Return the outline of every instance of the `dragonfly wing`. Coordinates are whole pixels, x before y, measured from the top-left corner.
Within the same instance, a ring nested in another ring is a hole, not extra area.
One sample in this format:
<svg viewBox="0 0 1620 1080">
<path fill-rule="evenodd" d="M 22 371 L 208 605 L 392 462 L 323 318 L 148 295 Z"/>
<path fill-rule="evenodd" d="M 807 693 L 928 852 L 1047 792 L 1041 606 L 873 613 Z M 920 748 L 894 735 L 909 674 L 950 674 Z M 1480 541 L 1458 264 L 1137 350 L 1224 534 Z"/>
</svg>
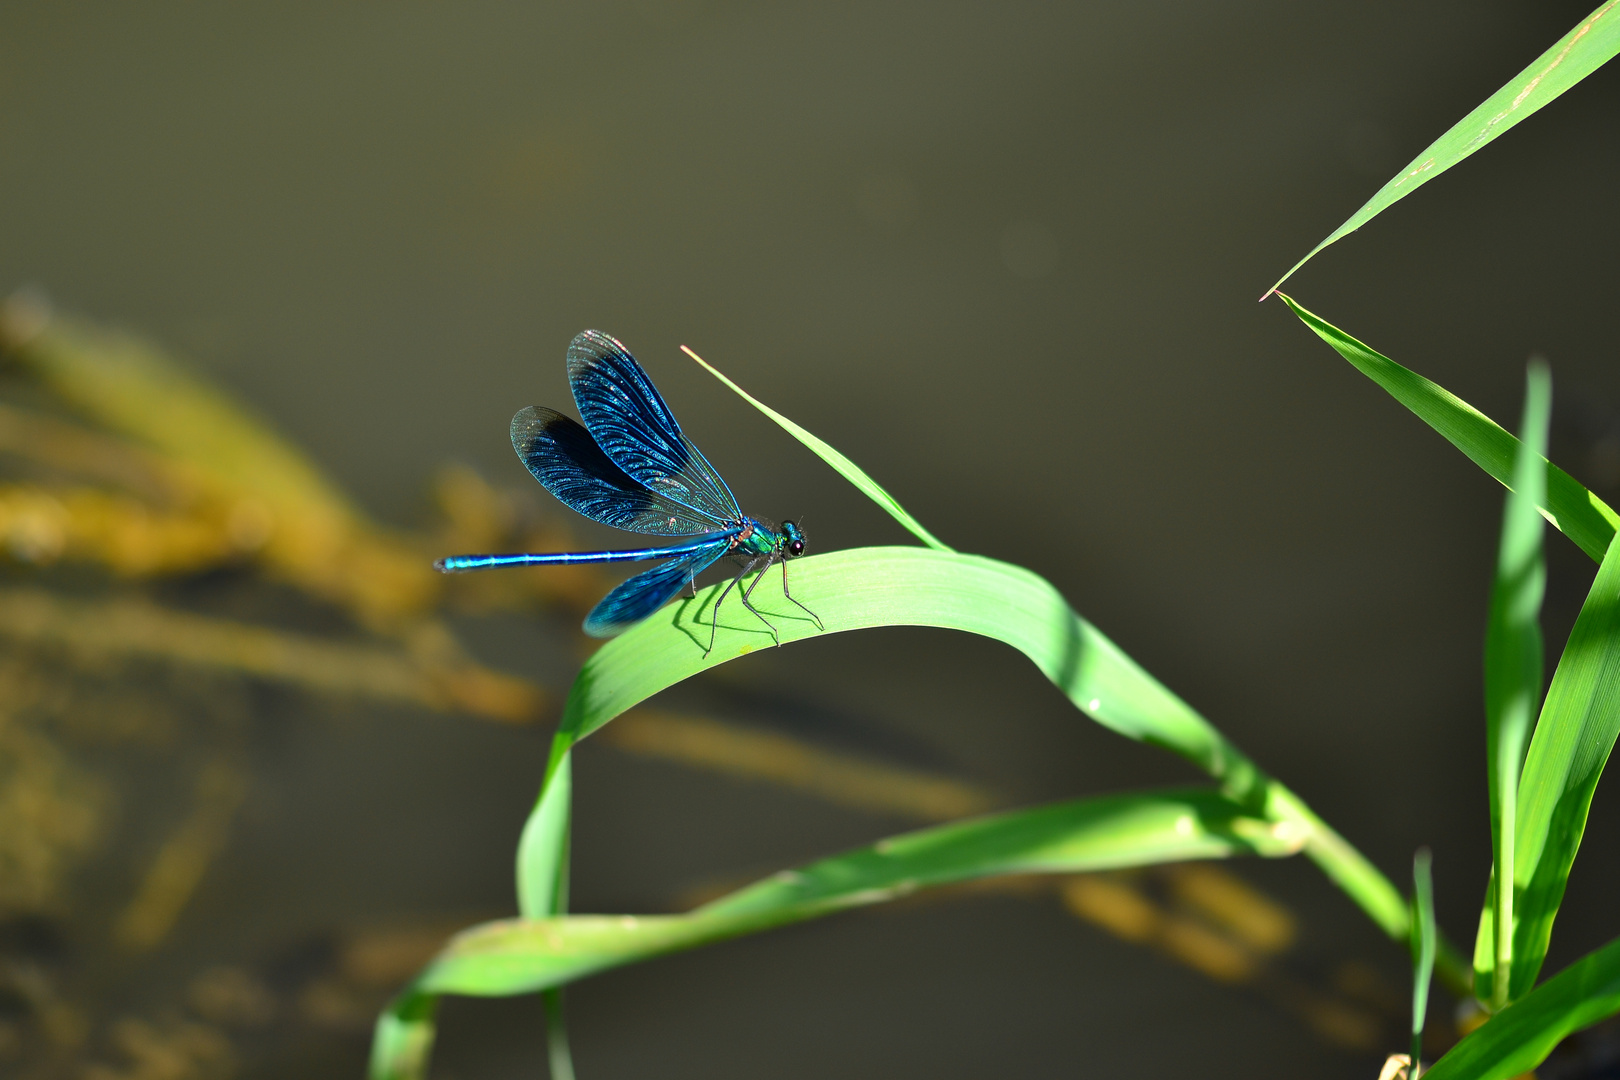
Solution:
<svg viewBox="0 0 1620 1080">
<path fill-rule="evenodd" d="M 723 555 L 729 547 L 729 537 L 685 556 L 670 560 L 625 581 L 611 591 L 589 614 L 584 623 L 585 632 L 594 637 L 610 637 L 653 614 L 700 573 Z"/>
<path fill-rule="evenodd" d="M 587 429 L 604 453 L 626 473 L 649 489 L 722 523 L 738 520 L 742 514 L 726 483 L 684 434 L 660 394 L 641 366 L 617 340 L 596 330 L 579 334 L 569 346 L 567 361 L 573 396 Z"/>
<path fill-rule="evenodd" d="M 563 503 L 588 518 L 623 530 L 658 535 L 694 535 L 717 531 L 724 523 L 640 484 L 606 456 L 584 427 L 570 417 L 543 407 L 529 406 L 515 414 L 510 429 L 514 450 L 538 481 Z"/>
</svg>

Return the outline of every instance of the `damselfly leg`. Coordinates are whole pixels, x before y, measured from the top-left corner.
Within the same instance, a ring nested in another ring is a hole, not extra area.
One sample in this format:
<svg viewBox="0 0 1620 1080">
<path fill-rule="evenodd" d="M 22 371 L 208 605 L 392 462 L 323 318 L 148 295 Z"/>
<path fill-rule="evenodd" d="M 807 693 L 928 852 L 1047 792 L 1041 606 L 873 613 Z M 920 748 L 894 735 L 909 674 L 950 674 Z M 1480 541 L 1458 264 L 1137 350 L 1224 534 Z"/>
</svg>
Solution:
<svg viewBox="0 0 1620 1080">
<path fill-rule="evenodd" d="M 782 569 L 782 580 L 784 596 L 807 613 L 812 619 L 819 630 L 826 630 L 816 613 L 791 596 L 788 581 L 787 560 L 783 559 L 781 563 Z"/>
</svg>

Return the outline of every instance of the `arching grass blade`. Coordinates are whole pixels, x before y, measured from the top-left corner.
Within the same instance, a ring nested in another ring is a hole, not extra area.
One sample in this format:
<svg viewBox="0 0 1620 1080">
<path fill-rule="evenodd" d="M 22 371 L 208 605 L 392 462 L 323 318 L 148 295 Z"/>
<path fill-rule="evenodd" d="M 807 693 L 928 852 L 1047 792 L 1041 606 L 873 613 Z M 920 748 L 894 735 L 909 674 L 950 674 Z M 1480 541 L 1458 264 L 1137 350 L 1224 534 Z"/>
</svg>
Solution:
<svg viewBox="0 0 1620 1080">
<path fill-rule="evenodd" d="M 1304 852 L 1390 936 L 1405 941 L 1412 923 L 1407 903 L 1391 882 L 1282 784 L 1267 776 L 1217 730 L 1076 613 L 1050 584 L 1021 567 L 946 550 L 870 478 L 830 446 L 754 401 L 932 547 L 864 548 L 795 560 L 795 598 L 821 615 L 822 631 L 766 588 L 757 594 L 785 644 L 819 633 L 899 624 L 949 628 L 996 638 L 1022 651 L 1085 714 L 1123 735 L 1172 750 L 1220 780 L 1222 796 L 1268 827 L 1271 841 Z M 608 924 L 592 918 L 558 919 L 566 883 L 569 760 L 573 744 L 647 698 L 685 678 L 774 642 L 758 625 L 727 610 L 713 650 L 705 652 L 716 586 L 647 618 L 604 646 L 587 662 L 572 688 L 537 803 L 519 844 L 518 886 L 525 933 L 582 934 L 588 953 Z M 420 980 L 379 1023 L 378 1045 L 424 1049 L 431 1041 L 430 987 L 449 984 Z M 690 925 L 651 919 L 634 922 L 662 950 L 700 944 L 706 938 L 686 939 Z M 1465 979 L 1463 963 L 1440 941 L 1440 967 L 1455 986 Z M 389 1065 L 381 1049 L 376 1076 L 417 1076 Z M 539 981 L 524 976 L 522 986 L 561 985 L 549 975 Z"/>
<path fill-rule="evenodd" d="M 1615 0 L 1606 1 L 1514 78 L 1435 141 L 1385 184 L 1369 201 L 1297 263 L 1267 292 L 1267 297 L 1319 251 L 1362 226 L 1386 208 L 1471 155 L 1565 92 L 1620 51 L 1620 13 Z"/>
<path fill-rule="evenodd" d="M 719 940 L 910 895 L 917 890 L 991 875 L 1075 872 L 1240 855 L 1287 856 L 1300 850 L 1299 834 L 1260 818 L 1213 789 L 1187 789 L 1074 800 L 919 830 L 770 877 L 681 916 L 587 916 L 504 920 L 469 929 L 456 937 L 414 983 L 413 994 L 505 995 L 549 989 L 604 969 Z M 383 1067 L 373 1077 L 411 1076 Z"/>
<path fill-rule="evenodd" d="M 1148 688 L 1147 697 L 1161 701 L 1166 708 L 1149 723 L 1117 725 L 1110 713 L 1108 695 L 1090 697 L 1083 691 L 1068 694 L 1077 706 L 1100 722 L 1133 738 L 1164 746 L 1205 768 L 1243 798 L 1266 798 L 1276 814 L 1296 819 L 1313 834 L 1308 850 L 1318 865 L 1392 936 L 1404 939 L 1408 925 L 1407 906 L 1391 883 L 1287 789 L 1268 778 L 1194 712 L 1071 611 L 1051 587 L 1025 571 L 1009 568 L 1039 583 L 1037 605 L 1052 621 L 1046 626 L 1079 642 L 1089 634 L 1105 644 L 1094 655 L 1119 658 L 1122 684 Z M 951 554 L 877 483 L 833 447 L 746 393 L 685 346 L 686 353 L 810 448 L 932 548 Z M 994 626 L 1002 613 L 1019 617 L 1020 590 L 1014 588 L 1008 605 L 994 589 L 980 595 L 962 594 L 978 610 L 1003 609 L 980 629 L 973 620 L 937 622 L 925 614 L 916 624 L 946 626 L 999 637 Z M 1442 942 L 1442 970 L 1453 983 L 1461 979 L 1462 964 L 1451 949 Z M 908 617 L 886 622 L 881 617 L 862 626 L 913 622 Z M 1051 666 L 1042 669 L 1063 687 Z M 892 599 L 903 604 L 906 596 L 892 593 Z M 1166 720 L 1175 731 L 1158 729 Z M 1026 653 L 1040 665 L 1042 660 L 1026 649 Z M 1016 639 L 1001 638 L 1023 649 Z"/>
<path fill-rule="evenodd" d="M 795 594 L 820 614 L 828 632 L 894 625 L 921 625 L 955 629 L 996 638 L 1022 651 L 1087 715 L 1123 735 L 1164 747 L 1191 760 L 1220 781 L 1231 796 L 1304 837 L 1305 852 L 1391 936 L 1405 942 L 1409 927 L 1408 904 L 1391 882 L 1284 786 L 1265 774 L 1193 709 L 1154 679 L 1073 610 L 1050 584 L 1027 570 L 991 559 L 911 547 L 855 549 L 801 559 L 795 565 Z M 706 589 L 696 598 L 673 605 L 607 644 L 588 661 L 574 685 L 557 737 L 554 771 L 572 744 L 654 694 L 694 674 L 772 643 L 770 637 L 738 615 L 725 615 L 714 652 L 703 655 L 714 592 Z M 560 864 L 561 834 L 541 827 L 537 813 L 525 831 L 519 871 L 523 895 L 544 895 L 546 874 Z M 784 645 L 819 632 L 806 619 L 796 617 L 772 588 L 761 588 L 766 614 L 777 622 Z M 1441 953 L 1447 976 L 1454 980 L 1462 968 L 1450 953 Z"/>
<path fill-rule="evenodd" d="M 1297 829 L 1262 819 L 1214 789 L 1189 789 L 1076 800 L 978 818 L 912 832 L 766 879 L 681 916 L 575 916 L 504 920 L 469 929 L 456 937 L 377 1022 L 370 1074 L 372 1080 L 422 1080 L 432 1044 L 434 1007 L 438 994 L 503 995 L 550 989 L 598 971 L 703 944 L 904 896 L 919 889 L 998 874 L 1075 872 L 1247 854 L 1280 857 L 1299 852 L 1303 838 Z"/>
<path fill-rule="evenodd" d="M 1518 440 L 1494 421 L 1442 387 L 1391 360 L 1307 310 L 1284 294 L 1277 294 L 1301 320 L 1361 372 L 1372 379 L 1498 481 L 1511 489 Z M 1620 522 L 1620 515 L 1557 466 L 1546 463 L 1546 495 L 1539 505 L 1542 515 L 1596 561 L 1601 561 Z"/>
</svg>

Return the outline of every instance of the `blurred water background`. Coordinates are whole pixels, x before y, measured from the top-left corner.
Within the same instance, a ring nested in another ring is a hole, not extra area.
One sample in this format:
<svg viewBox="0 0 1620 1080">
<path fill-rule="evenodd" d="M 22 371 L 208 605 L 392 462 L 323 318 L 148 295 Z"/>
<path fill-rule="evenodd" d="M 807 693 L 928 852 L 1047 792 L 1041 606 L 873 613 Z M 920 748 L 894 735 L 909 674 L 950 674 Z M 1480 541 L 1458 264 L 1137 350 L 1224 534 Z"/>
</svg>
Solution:
<svg viewBox="0 0 1620 1080">
<path fill-rule="evenodd" d="M 374 1011 L 452 929 L 512 912 L 511 857 L 567 683 L 587 647 L 573 628 L 607 579 L 553 570 L 444 584 L 425 570 L 430 557 L 491 543 L 618 544 L 545 498 L 511 453 L 505 427 L 523 404 L 567 405 L 564 348 L 585 327 L 613 332 L 637 354 L 750 513 L 804 519 L 813 550 L 909 541 L 890 519 L 678 353 L 682 342 L 858 461 L 948 544 L 1028 565 L 1402 882 L 1415 846 L 1434 847 L 1441 924 L 1466 939 L 1488 871 L 1479 656 L 1502 491 L 1260 293 L 1401 165 L 1587 13 L 1564 2 L 769 5 L 652 1 L 614 5 L 5 6 L 0 18 L 0 429 L 0 1072 L 29 1077 L 359 1076 Z M 580 1076 L 1367 1076 L 1400 1041 L 1406 959 L 1306 862 L 1294 861 L 978 888 L 829 920 L 601 976 L 570 992 Z M 579 751 L 572 905 L 581 912 L 675 911 L 749 878 L 959 812 L 1195 779 L 1182 763 L 1088 724 L 1009 649 L 940 631 L 884 629 L 761 654 L 677 689 Z M 1620 493 L 1620 368 L 1605 312 L 1613 301 L 1619 74 L 1610 69 L 1311 264 L 1289 287 L 1306 306 L 1511 424 L 1530 355 L 1547 356 L 1555 376 L 1554 459 L 1606 498 Z M 531 1077 L 544 1067 L 536 1001 L 450 1002 L 435 1075 Z M 1555 936 L 1549 971 L 1611 936 L 1620 815 L 1601 793 Z M 1572 544 L 1551 537 L 1547 635 L 1556 656 L 1594 570 Z"/>
</svg>

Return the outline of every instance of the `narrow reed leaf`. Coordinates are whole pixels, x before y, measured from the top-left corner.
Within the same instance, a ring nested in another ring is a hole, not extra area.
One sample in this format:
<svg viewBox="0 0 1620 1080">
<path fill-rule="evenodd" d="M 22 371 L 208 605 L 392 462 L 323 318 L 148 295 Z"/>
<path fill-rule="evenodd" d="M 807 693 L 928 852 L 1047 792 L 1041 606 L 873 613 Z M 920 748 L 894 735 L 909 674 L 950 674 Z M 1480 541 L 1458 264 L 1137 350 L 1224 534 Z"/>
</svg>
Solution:
<svg viewBox="0 0 1620 1080">
<path fill-rule="evenodd" d="M 563 1009 L 562 993 L 560 989 L 551 989 L 541 996 L 547 1024 L 547 1046 L 549 1073 L 549 1080 L 575 1080 L 575 1074 Z"/>
<path fill-rule="evenodd" d="M 1410 1060 L 1410 1079 L 1416 1080 L 1421 1068 L 1422 1037 L 1426 1021 L 1426 1012 L 1436 953 L 1436 936 L 1430 850 L 1421 847 L 1414 856 L 1413 872 L 1414 880 L 1412 949 L 1414 973 Z"/>
<path fill-rule="evenodd" d="M 811 450 L 928 546 L 937 550 L 948 552 L 953 550 L 938 540 L 861 468 L 835 448 L 793 421 L 756 399 L 683 344 L 680 349 L 723 383 Z"/>
<path fill-rule="evenodd" d="M 1426 1080 L 1506 1080 L 1524 1075 L 1541 1063 L 1563 1038 L 1620 1012 L 1620 938 L 1578 960 L 1498 1014 L 1461 1041 L 1424 1074 Z"/>
<path fill-rule="evenodd" d="M 369 1080 L 424 1080 L 436 1032 L 434 1020 L 438 999 L 437 995 L 421 993 L 408 987 L 381 1015 L 375 1024 L 368 1069 Z"/>
<path fill-rule="evenodd" d="M 1388 182 L 1369 201 L 1290 269 L 1265 295 L 1269 295 L 1317 253 L 1366 223 L 1385 209 L 1472 154 L 1565 92 L 1620 51 L 1620 10 L 1616 10 L 1617 0 L 1607 0 L 1515 77 L 1436 140 Z"/>
<path fill-rule="evenodd" d="M 1532 988 L 1546 954 L 1552 927 L 1583 834 L 1592 796 L 1620 729 L 1620 540 L 1610 545 L 1558 663 L 1530 743 L 1519 785 L 1513 883 L 1517 895 L 1509 999 L 1521 997 Z"/>
<path fill-rule="evenodd" d="M 777 627 L 783 644 L 835 632 L 896 625 L 934 626 L 994 637 L 1022 651 L 1082 709 L 1119 733 L 1168 747 L 1210 770 L 1222 770 L 1237 751 L 1199 714 L 1132 661 L 1116 645 L 1074 612 L 1051 583 L 1022 567 L 981 556 L 902 546 L 848 549 L 794 560 L 789 569 L 794 597 L 819 614 L 826 630 L 820 632 L 805 613 L 783 598 L 781 586 L 772 579 L 755 589 L 753 602 Z M 759 620 L 742 608 L 722 607 L 715 648 L 706 656 L 713 602 L 723 582 L 673 604 L 606 643 L 584 665 L 570 693 L 559 730 L 581 739 L 645 698 L 693 675 L 773 644 L 771 634 Z M 766 572 L 774 578 L 781 565 Z"/>
<path fill-rule="evenodd" d="M 1392 937 L 1405 938 L 1409 919 L 1405 902 L 1389 880 L 1290 791 L 1266 776 L 1211 726 L 1074 613 L 1049 584 L 1019 568 L 993 564 L 1020 576 L 1020 584 L 1004 597 L 991 582 L 982 580 L 954 595 L 936 612 L 889 619 L 879 609 L 843 628 L 872 625 L 916 624 L 946 626 L 1000 638 L 1029 655 L 1086 714 L 1126 736 L 1161 745 L 1198 763 L 1240 798 L 1265 802 L 1275 820 L 1290 820 L 1310 837 L 1306 850 L 1322 869 Z M 756 400 L 684 345 L 683 351 L 806 445 L 936 551 L 953 555 L 860 468 L 824 441 Z M 563 728 L 583 736 L 606 719 L 591 720 L 592 707 L 572 694 Z M 1119 687 L 1134 687 L 1147 710 L 1128 716 L 1102 674 L 1112 668 Z M 1091 694 L 1083 679 L 1071 686 L 1074 658 L 1094 660 L 1099 693 Z M 880 603 L 904 606 L 909 598 L 903 580 L 897 588 L 882 588 L 874 578 L 864 587 L 886 595 Z M 1449 946 L 1442 942 L 1442 969 L 1453 983 L 1462 979 L 1463 963 Z M 1040 654 L 1025 646 L 1026 629 L 1048 636 Z M 1026 603 L 1042 615 L 1020 630 L 1014 625 L 1026 615 L 1019 606 Z M 954 590 L 948 574 L 935 581 L 939 601 Z M 957 607 L 966 600 L 970 608 L 937 622 L 943 609 Z M 643 691 L 647 695 L 662 688 L 655 679 Z M 574 691 L 590 688 L 584 672 Z M 1050 653 L 1053 640 L 1063 645 L 1059 655 Z M 976 560 L 980 570 L 992 564 L 987 560 Z M 983 612 L 1000 609 L 982 622 Z M 1093 648 L 1070 650 L 1089 643 Z M 577 726 L 570 730 L 568 715 Z"/>
<path fill-rule="evenodd" d="M 559 732 L 556 736 L 536 804 L 526 822 L 518 844 L 516 883 L 519 913 L 526 918 L 542 918 L 563 913 L 566 909 L 566 879 L 568 872 L 568 839 L 571 810 L 571 746 L 575 740 L 572 736 Z"/>
<path fill-rule="evenodd" d="M 1496 867 L 1494 863 L 1488 879 L 1486 892 L 1476 932 L 1473 960 L 1474 976 L 1471 994 L 1480 1002 L 1488 1004 L 1492 999 L 1496 975 L 1498 940 L 1496 932 L 1497 891 L 1499 883 Z"/>
<path fill-rule="evenodd" d="M 1023 652 L 1083 713 L 1124 736 L 1172 750 L 1218 779 L 1227 793 L 1302 838 L 1306 853 L 1391 936 L 1404 942 L 1409 930 L 1408 904 L 1387 878 L 1283 785 L 1270 778 L 1205 719 L 1133 661 L 1102 633 L 1074 612 L 1053 586 L 1028 570 L 992 559 L 915 547 L 853 549 L 795 560 L 791 569 L 795 597 L 819 613 L 828 633 L 880 626 L 915 625 L 954 629 L 995 638 Z M 629 709 L 688 677 L 771 644 L 770 634 L 744 610 L 723 609 L 715 648 L 705 656 L 716 586 L 671 605 L 606 644 L 586 662 L 569 694 L 548 774 L 560 776 L 569 747 Z M 542 898 L 552 886 L 548 877 L 561 865 L 566 815 L 546 808 L 558 806 L 548 784 L 524 833 L 519 863 L 519 895 Z M 755 602 L 778 627 L 783 645 L 822 633 L 769 582 L 755 592 Z M 1442 954 L 1448 976 L 1454 973 L 1450 954 Z"/>
<path fill-rule="evenodd" d="M 1074 612 L 1053 586 L 1028 570 L 991 559 L 914 547 L 853 549 L 797 559 L 791 569 L 795 598 L 821 616 L 822 632 L 771 583 L 756 590 L 754 603 L 777 625 L 783 645 L 823 633 L 896 625 L 923 625 L 962 630 L 1002 640 L 1023 652 L 1083 710 L 1101 723 L 1133 739 L 1155 743 L 1177 752 L 1253 799 L 1262 779 L 1257 769 L 1211 725 Z M 569 757 L 572 745 L 651 696 L 693 675 L 773 644 L 764 626 L 745 610 L 723 608 L 713 650 L 705 655 L 714 603 L 722 583 L 673 604 L 609 641 L 584 664 L 570 692 L 537 803 L 519 842 L 517 882 L 521 914 L 533 919 L 560 913 L 554 903 L 557 875 L 566 869 Z M 1392 889 L 1382 902 L 1402 911 L 1401 933 L 1404 937 L 1404 903 Z M 1359 865 L 1349 876 L 1359 884 L 1366 876 Z"/>
<path fill-rule="evenodd" d="M 1519 777 L 1532 724 L 1542 696 L 1542 641 L 1539 619 L 1546 577 L 1542 548 L 1544 525 L 1537 508 L 1546 502 L 1546 450 L 1551 404 L 1551 378 L 1546 366 L 1535 362 L 1529 369 L 1521 434 L 1505 508 L 1489 611 L 1484 658 L 1488 783 L 1494 867 L 1514 867 Z M 1490 890 L 1492 942 L 1487 1002 L 1493 1012 L 1508 1005 L 1513 955 L 1514 889 Z M 1476 987 L 1485 974 L 1476 964 Z"/>
<path fill-rule="evenodd" d="M 998 874 L 1076 872 L 1248 854 L 1282 858 L 1301 850 L 1299 831 L 1258 817 L 1214 789 L 1189 789 L 1083 799 L 981 817 L 916 831 L 772 876 L 681 916 L 577 916 L 503 920 L 474 927 L 456 936 L 378 1021 L 371 1059 L 370 1080 L 423 1080 L 433 1039 L 432 1010 L 438 994 L 507 995 L 554 988 L 607 968 L 856 907 L 901 898 L 919 889 Z"/>
<path fill-rule="evenodd" d="M 1128 737 L 1161 746 L 1193 761 L 1221 783 L 1221 794 L 1265 824 L 1267 843 L 1305 853 L 1390 936 L 1404 941 L 1410 932 L 1411 912 L 1393 883 L 1283 785 L 1267 776 L 1219 732 L 1071 609 L 1052 585 L 1021 567 L 946 550 L 848 459 L 786 419 L 764 410 L 931 545 L 927 548 L 863 548 L 794 560 L 797 600 L 820 614 L 823 630 L 767 587 L 755 594 L 785 644 L 822 633 L 892 625 L 936 626 L 994 637 L 1022 651 L 1089 717 Z M 761 624 L 729 608 L 712 650 L 705 651 L 719 585 L 661 610 L 609 642 L 587 662 L 574 683 L 554 744 L 541 793 L 520 841 L 517 871 L 521 918 L 489 936 L 470 937 L 446 956 L 445 964 L 467 960 L 460 952 L 488 951 L 498 958 L 473 964 L 476 988 L 456 992 L 501 993 L 488 970 L 507 971 L 513 988 L 554 986 L 594 969 L 712 940 L 701 926 L 658 917 L 644 919 L 558 918 L 566 892 L 569 757 L 573 744 L 666 687 L 773 642 Z M 399 1033 L 420 995 L 468 986 L 436 964 L 378 1025 L 379 1045 L 422 1047 L 431 1042 L 431 1015 L 423 1013 L 407 1040 Z M 505 933 L 542 940 L 547 954 L 600 957 L 577 970 L 515 973 L 498 941 Z M 1465 981 L 1464 966 L 1444 941 L 1438 941 L 1441 970 L 1454 986 Z M 604 938 L 632 932 L 645 938 L 630 954 Z M 385 1062 L 374 1067 L 375 1077 L 408 1078 L 420 1075 Z M 1196 857 L 1165 852 L 1149 862 Z"/>
<path fill-rule="evenodd" d="M 420 976 L 414 990 L 425 993 L 504 995 L 553 988 L 604 969 L 735 936 L 910 895 L 917 890 L 987 876 L 1020 873 L 1066 873 L 1240 855 L 1286 856 L 1299 852 L 1298 838 L 1245 810 L 1214 789 L 1186 789 L 1074 800 L 918 830 L 770 877 L 680 916 L 578 916 L 538 920 L 503 920 L 474 927 L 457 936 Z"/>
<path fill-rule="evenodd" d="M 1302 321 L 1345 358 L 1507 488 L 1512 488 L 1518 440 L 1488 417 L 1437 384 L 1396 363 L 1298 305 L 1287 294 L 1277 294 Z M 1557 466 L 1546 463 L 1546 498 L 1538 504 L 1542 515 L 1596 561 L 1601 561 L 1620 522 L 1620 515 Z"/>
</svg>

